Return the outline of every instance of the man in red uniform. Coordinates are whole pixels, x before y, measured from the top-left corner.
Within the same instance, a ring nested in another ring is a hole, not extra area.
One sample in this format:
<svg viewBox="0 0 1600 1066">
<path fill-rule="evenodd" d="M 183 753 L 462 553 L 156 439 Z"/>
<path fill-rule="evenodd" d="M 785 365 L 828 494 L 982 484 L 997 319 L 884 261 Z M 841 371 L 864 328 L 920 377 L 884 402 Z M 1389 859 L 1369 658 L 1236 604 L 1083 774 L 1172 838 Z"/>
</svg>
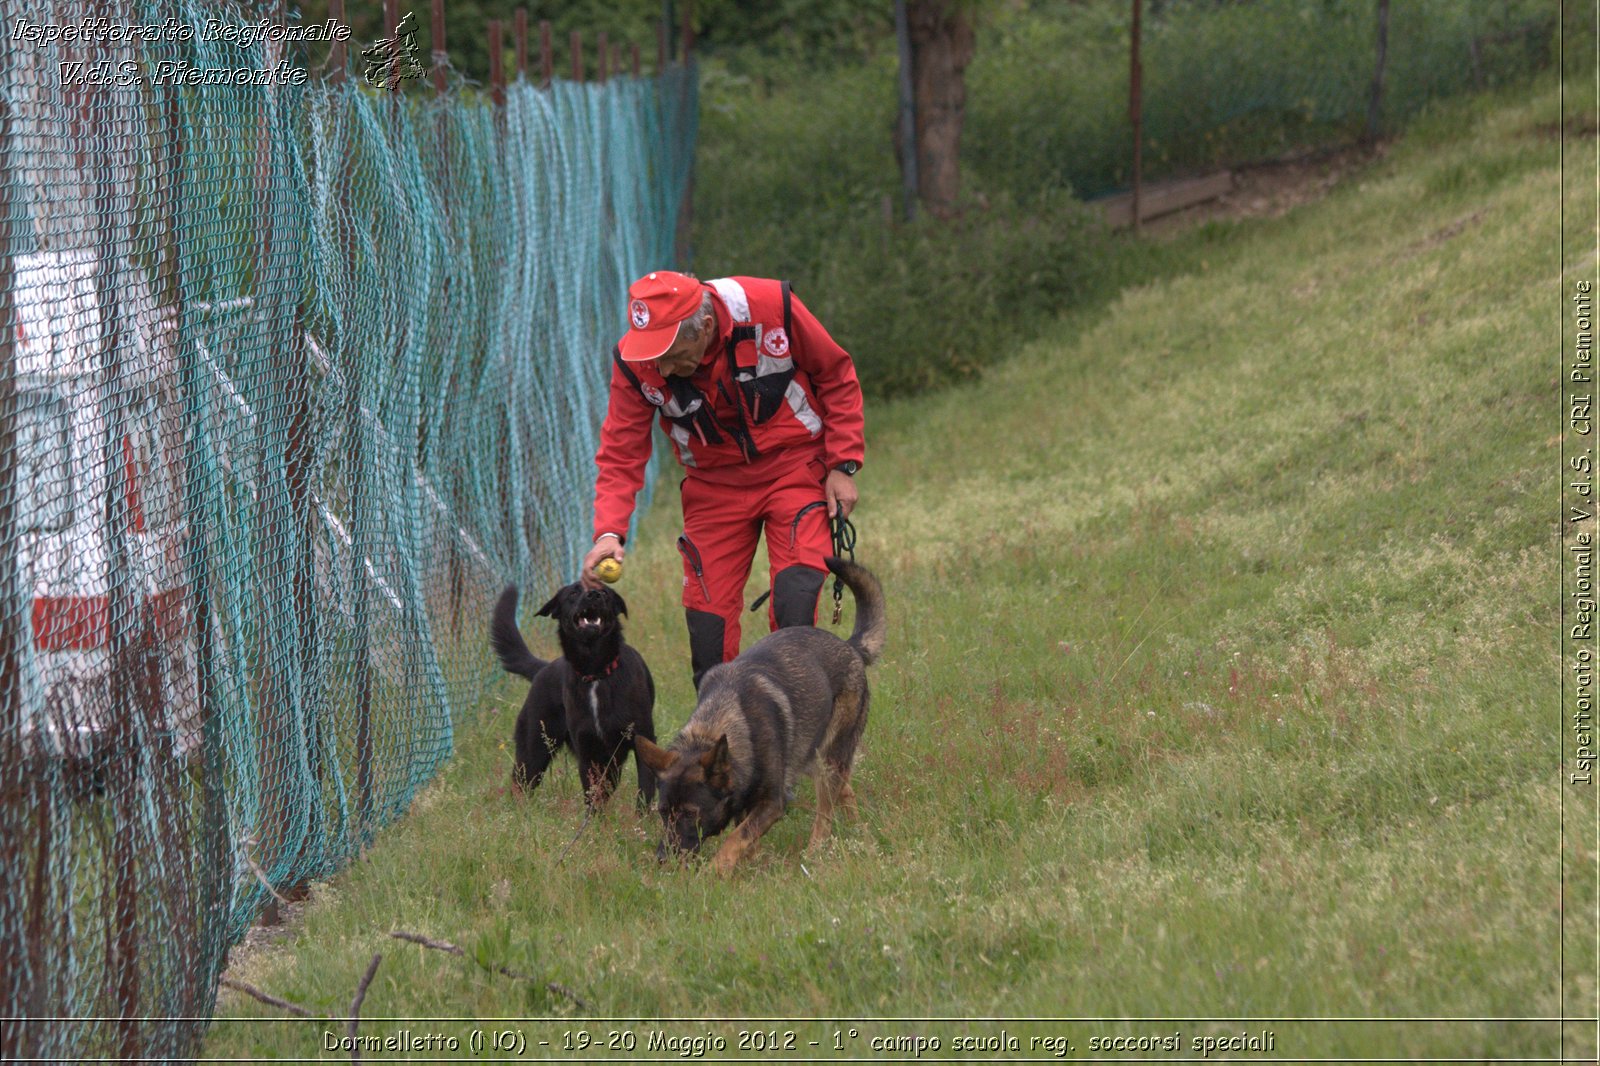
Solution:
<svg viewBox="0 0 1600 1066">
<path fill-rule="evenodd" d="M 658 416 L 687 474 L 681 486 L 684 532 L 677 543 L 684 563 L 684 602 L 696 688 L 708 668 L 738 655 L 743 592 L 760 534 L 765 531 L 771 575 L 770 626 L 812 625 L 832 546 L 828 518 L 848 516 L 858 499 L 853 477 L 864 459 L 863 400 L 852 360 L 783 282 L 742 276 L 701 281 L 675 272 L 657 271 L 630 285 L 630 328 L 614 351 L 608 406 L 596 459 L 595 543 L 584 558 L 581 581 L 592 588 L 600 583 L 594 568 L 603 559 L 624 557 L 623 543 L 651 449 L 651 422 Z"/>
</svg>

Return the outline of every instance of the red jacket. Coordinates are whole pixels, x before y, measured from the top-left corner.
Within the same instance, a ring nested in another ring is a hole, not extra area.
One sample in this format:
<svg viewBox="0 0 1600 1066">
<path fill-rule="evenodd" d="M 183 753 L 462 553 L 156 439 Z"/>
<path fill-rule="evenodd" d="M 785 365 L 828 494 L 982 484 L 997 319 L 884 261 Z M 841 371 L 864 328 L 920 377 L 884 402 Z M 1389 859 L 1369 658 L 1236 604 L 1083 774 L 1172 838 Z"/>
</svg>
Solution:
<svg viewBox="0 0 1600 1066">
<path fill-rule="evenodd" d="M 765 482 L 796 463 L 820 457 L 829 467 L 864 459 L 863 397 L 851 358 L 782 281 L 744 277 L 709 280 L 717 331 L 699 368 L 687 379 L 663 379 L 652 363 L 624 363 L 614 352 L 607 413 L 596 458 L 595 534 L 625 535 L 651 451 L 651 423 L 658 414 L 680 462 L 695 476 L 711 482 L 740 485 Z"/>
</svg>

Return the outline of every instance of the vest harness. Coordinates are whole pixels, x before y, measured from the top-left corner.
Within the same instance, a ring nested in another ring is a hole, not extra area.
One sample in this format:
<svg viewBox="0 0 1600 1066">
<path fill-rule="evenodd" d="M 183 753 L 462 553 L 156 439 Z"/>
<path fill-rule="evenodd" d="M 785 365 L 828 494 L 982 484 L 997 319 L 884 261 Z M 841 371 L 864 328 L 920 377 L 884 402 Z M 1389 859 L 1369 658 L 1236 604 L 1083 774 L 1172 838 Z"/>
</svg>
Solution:
<svg viewBox="0 0 1600 1066">
<path fill-rule="evenodd" d="M 730 374 L 739 389 L 742 402 L 729 395 L 722 381 L 716 383 L 723 400 L 738 412 L 738 425 L 728 426 L 716 418 L 705 394 L 686 377 L 674 375 L 662 377 L 671 395 L 666 398 L 642 380 L 614 348 L 613 360 L 625 378 L 672 423 L 709 446 L 723 443 L 725 434 L 736 442 L 748 463 L 760 455 L 748 426 L 765 424 L 783 408 L 796 372 L 792 357 L 776 358 L 760 350 L 762 326 L 752 321 L 735 321 L 724 351 Z M 792 336 L 790 282 L 781 281 L 784 335 Z M 722 293 L 725 285 L 734 286 L 748 315 L 748 304 L 736 283 L 719 280 L 708 283 Z"/>
</svg>

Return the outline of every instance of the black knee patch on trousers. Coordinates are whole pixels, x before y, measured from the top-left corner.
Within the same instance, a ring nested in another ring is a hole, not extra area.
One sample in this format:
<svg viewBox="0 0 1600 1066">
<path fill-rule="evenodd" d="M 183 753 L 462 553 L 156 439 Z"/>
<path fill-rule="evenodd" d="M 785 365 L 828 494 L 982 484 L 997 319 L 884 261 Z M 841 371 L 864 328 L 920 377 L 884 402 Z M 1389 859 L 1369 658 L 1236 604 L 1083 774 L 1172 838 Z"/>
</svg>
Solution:
<svg viewBox="0 0 1600 1066">
<path fill-rule="evenodd" d="M 723 661 L 723 650 L 725 635 L 725 622 L 720 616 L 686 607 L 685 612 L 689 637 L 694 686 L 697 691 L 706 671 Z"/>
<path fill-rule="evenodd" d="M 773 578 L 773 613 L 778 627 L 803 626 L 814 626 L 818 596 L 826 578 L 825 572 L 807 566 L 797 565 L 785 568 Z"/>
</svg>

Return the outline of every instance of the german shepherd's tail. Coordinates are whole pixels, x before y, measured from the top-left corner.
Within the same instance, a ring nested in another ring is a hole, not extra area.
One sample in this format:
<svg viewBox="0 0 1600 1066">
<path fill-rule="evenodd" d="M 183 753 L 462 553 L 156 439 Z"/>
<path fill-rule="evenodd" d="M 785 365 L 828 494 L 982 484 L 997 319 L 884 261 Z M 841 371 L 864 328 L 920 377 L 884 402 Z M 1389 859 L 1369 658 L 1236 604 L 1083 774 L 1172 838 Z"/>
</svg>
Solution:
<svg viewBox="0 0 1600 1066">
<path fill-rule="evenodd" d="M 865 568 L 849 561 L 830 556 L 824 560 L 828 568 L 850 588 L 856 602 L 856 615 L 854 629 L 847 642 L 868 666 L 874 663 L 882 652 L 886 631 L 886 623 L 881 586 L 875 576 Z"/>
<path fill-rule="evenodd" d="M 499 598 L 493 611 L 490 629 L 490 643 L 506 671 L 531 679 L 549 663 L 532 654 L 525 642 L 516 623 L 516 610 L 518 591 L 516 585 L 508 585 Z"/>
</svg>

